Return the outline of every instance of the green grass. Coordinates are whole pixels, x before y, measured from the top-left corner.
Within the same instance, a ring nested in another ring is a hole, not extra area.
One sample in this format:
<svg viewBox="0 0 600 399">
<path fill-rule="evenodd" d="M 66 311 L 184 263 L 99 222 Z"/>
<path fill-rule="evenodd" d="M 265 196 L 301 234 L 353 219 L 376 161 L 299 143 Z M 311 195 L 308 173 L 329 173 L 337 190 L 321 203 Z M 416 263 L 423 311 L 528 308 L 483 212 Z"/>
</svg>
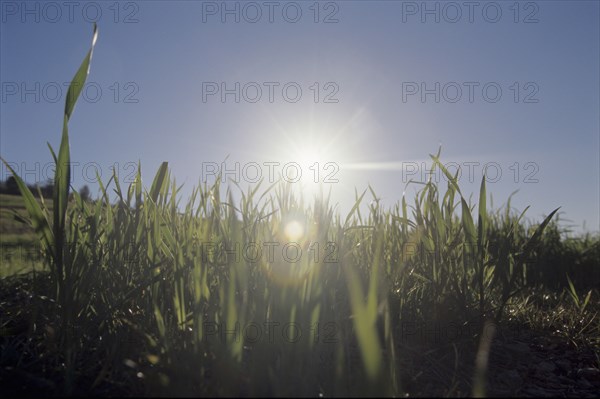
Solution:
<svg viewBox="0 0 600 399">
<path fill-rule="evenodd" d="M 182 203 L 176 181 L 170 174 L 167 163 L 162 164 L 149 187 L 141 182 L 141 167 L 132 185 L 122 187 L 116 175 L 102 185 L 100 199 L 86 203 L 76 194 L 69 204 L 69 167 L 68 122 L 79 93 L 69 90 L 59 155 L 51 152 L 57 164 L 53 205 L 38 202 L 19 178 L 22 200 L 2 197 L 4 206 L 27 216 L 34 233 L 11 223 L 7 243 L 36 235 L 47 272 L 28 275 L 25 280 L 4 279 L 8 292 L 28 292 L 23 306 L 16 295 L 2 303 L 10 316 L 2 321 L 3 346 L 16 345 L 18 335 L 25 333 L 32 348 L 20 351 L 22 358 L 2 360 L 1 367 L 29 364 L 28 373 L 51 379 L 56 394 L 210 395 L 277 396 L 401 395 L 406 393 L 405 347 L 400 340 L 406 322 L 432 321 L 471 328 L 469 339 L 478 344 L 484 323 L 508 321 L 531 313 L 534 290 L 553 288 L 545 281 L 557 281 L 559 292 L 581 292 L 583 280 L 598 287 L 593 267 L 598 258 L 598 236 L 568 242 L 556 237 L 555 209 L 542 222 L 529 225 L 509 207 L 493 212 L 487 208 L 484 180 L 476 203 L 471 203 L 439 161 L 440 153 L 430 156 L 451 182 L 444 188 L 428 180 L 412 202 L 404 198 L 390 209 L 382 209 L 372 188 L 356 195 L 356 204 L 348 215 L 339 215 L 327 197 L 301 198 L 289 185 L 277 184 L 266 189 L 259 184 L 241 193 L 241 201 L 234 203 L 230 188 L 217 183 L 193 188 L 191 197 Z M 291 219 L 303 224 L 305 233 L 297 244 L 305 251 L 296 263 L 281 248 L 291 243 L 282 232 Z M 594 320 L 598 291 L 590 291 L 589 307 L 575 306 L 585 320 Z M 93 45 L 73 80 L 74 87 L 83 87 L 89 66 Z M 484 391 L 485 363 L 478 363 L 475 394 Z M 237 249 L 263 247 L 278 244 L 270 257 L 264 249 L 259 257 Z M 544 261 L 564 255 L 564 262 L 546 271 Z M 116 203 L 108 200 L 110 189 L 118 195 Z M 369 204 L 367 212 L 360 213 L 361 203 Z M 575 287 L 567 286 L 567 273 Z"/>
<path fill-rule="evenodd" d="M 23 199 L 20 195 L 14 195 L 0 194 L 0 244 L 11 243 L 36 243 L 38 240 L 35 234 L 34 230 L 21 221 L 15 218 L 15 213 L 22 218 L 27 218 L 27 211 L 24 204 Z"/>
<path fill-rule="evenodd" d="M 39 245 L 39 241 L 34 230 L 22 219 L 27 219 L 28 215 L 24 204 L 23 197 L 19 195 L 14 195 L 0 194 L 0 259 L 2 263 L 0 270 L 0 278 L 4 278 L 17 274 L 28 273 L 34 270 L 40 271 L 47 270 L 43 260 L 36 249 Z"/>
</svg>

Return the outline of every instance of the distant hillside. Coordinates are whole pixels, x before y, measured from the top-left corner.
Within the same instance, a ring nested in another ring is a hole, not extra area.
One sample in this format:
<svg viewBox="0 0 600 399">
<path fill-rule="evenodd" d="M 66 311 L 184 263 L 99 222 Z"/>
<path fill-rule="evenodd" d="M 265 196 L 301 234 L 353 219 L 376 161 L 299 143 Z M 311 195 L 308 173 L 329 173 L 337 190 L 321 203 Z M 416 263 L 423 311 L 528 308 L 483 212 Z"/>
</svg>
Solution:
<svg viewBox="0 0 600 399">
<path fill-rule="evenodd" d="M 28 217 L 21 195 L 0 194 L 0 244 L 25 243 L 37 243 L 37 238 L 32 228 L 15 217 L 15 212 L 20 216 L 24 218 Z M 44 199 L 46 206 L 52 208 L 52 199 Z"/>
</svg>

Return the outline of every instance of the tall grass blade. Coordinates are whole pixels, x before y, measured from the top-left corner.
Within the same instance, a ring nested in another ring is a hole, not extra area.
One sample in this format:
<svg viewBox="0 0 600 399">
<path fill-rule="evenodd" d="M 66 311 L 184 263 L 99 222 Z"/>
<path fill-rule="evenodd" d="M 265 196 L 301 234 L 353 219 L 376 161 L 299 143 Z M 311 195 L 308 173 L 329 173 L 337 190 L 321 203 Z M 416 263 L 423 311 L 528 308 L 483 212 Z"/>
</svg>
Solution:
<svg viewBox="0 0 600 399">
<path fill-rule="evenodd" d="M 150 197 L 154 203 L 156 203 L 159 195 L 163 191 L 163 187 L 168 184 L 167 174 L 168 170 L 168 162 L 162 162 L 162 163 L 157 172 L 153 181 L 150 191 Z"/>
</svg>

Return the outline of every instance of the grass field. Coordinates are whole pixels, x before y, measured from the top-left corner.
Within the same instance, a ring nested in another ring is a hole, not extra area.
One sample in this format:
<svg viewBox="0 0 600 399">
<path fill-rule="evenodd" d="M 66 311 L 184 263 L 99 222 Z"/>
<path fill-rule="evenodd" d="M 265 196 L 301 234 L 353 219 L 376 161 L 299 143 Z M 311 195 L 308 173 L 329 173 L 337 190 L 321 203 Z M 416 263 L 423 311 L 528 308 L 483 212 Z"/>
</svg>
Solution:
<svg viewBox="0 0 600 399">
<path fill-rule="evenodd" d="M 2 243 L 37 243 L 44 269 L 19 275 L 10 260 L 2 260 L 0 340 L 0 387 L 8 396 L 24 395 L 235 396 L 316 396 L 523 395 L 535 396 L 573 394 L 592 396 L 600 389 L 598 266 L 600 247 L 598 235 L 565 239 L 551 209 L 546 220 L 531 224 L 509 207 L 493 212 L 488 209 L 485 178 L 474 204 L 439 160 L 440 153 L 430 156 L 450 181 L 444 188 L 428 180 L 414 199 L 402 198 L 392 209 L 382 209 L 371 186 L 356 195 L 356 206 L 346 215 L 339 215 L 326 197 L 302 198 L 288 185 L 278 184 L 261 193 L 259 184 L 240 194 L 242 200 L 234 202 L 229 188 L 217 183 L 194 188 L 188 202 L 181 202 L 167 163 L 162 164 L 150 185 L 142 184 L 140 172 L 133 183 L 123 187 L 115 176 L 102 186 L 99 199 L 85 202 L 75 193 L 70 201 L 68 122 L 89 67 L 91 48 L 73 81 L 65 109 L 65 125 L 57 161 L 53 204 L 38 202 L 19 178 L 22 197 L 2 197 Z M 9 208 L 26 218 L 35 230 L 11 220 Z M 109 190 L 115 190 L 117 201 L 108 201 Z M 360 211 L 362 203 L 369 204 L 367 213 Z"/>
<path fill-rule="evenodd" d="M 0 244 L 17 243 L 34 243 L 38 241 L 33 229 L 15 218 L 15 211 L 19 217 L 26 218 L 27 214 L 24 203 L 21 196 L 10 195 L 4 194 L 0 194 Z"/>
<path fill-rule="evenodd" d="M 30 226 L 18 218 L 26 219 L 28 215 L 21 195 L 14 195 L 0 194 L 0 258 L 2 261 L 2 267 L 0 271 L 0 278 L 2 278 L 19 273 L 27 273 L 35 269 L 40 271 L 45 269 L 43 261 L 39 252 L 39 240 Z M 51 208 L 51 199 L 48 204 Z"/>
</svg>

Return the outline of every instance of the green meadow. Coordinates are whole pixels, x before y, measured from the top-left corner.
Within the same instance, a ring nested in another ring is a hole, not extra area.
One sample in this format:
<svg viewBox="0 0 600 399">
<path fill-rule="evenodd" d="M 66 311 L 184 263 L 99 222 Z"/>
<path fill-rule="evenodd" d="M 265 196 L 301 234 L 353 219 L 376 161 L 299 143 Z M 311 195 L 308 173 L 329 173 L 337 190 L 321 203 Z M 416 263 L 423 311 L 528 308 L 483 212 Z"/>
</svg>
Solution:
<svg viewBox="0 0 600 399">
<path fill-rule="evenodd" d="M 526 210 L 515 211 L 509 203 L 495 211 L 488 206 L 489 193 L 483 178 L 478 193 L 462 192 L 457 178 L 444 168 L 440 150 L 430 156 L 434 166 L 446 176 L 448 183 L 422 182 L 415 198 L 402 198 L 391 208 L 381 207 L 374 187 L 356 191 L 355 205 L 348 214 L 340 214 L 325 193 L 305 199 L 288 184 L 258 185 L 245 189 L 217 182 L 194 187 L 190 198 L 183 198 L 166 161 L 149 184 L 142 182 L 140 165 L 134 182 L 123 186 L 116 175 L 101 183 L 99 198 L 84 200 L 70 185 L 69 121 L 90 67 L 93 43 L 72 81 L 66 100 L 60 149 L 50 149 L 56 165 L 53 198 L 38 199 L 17 175 L 20 196 L 0 195 L 0 243 L 2 247 L 0 310 L 0 388 L 9 396 L 119 395 L 134 396 L 413 396 L 481 396 L 597 394 L 600 380 L 599 274 L 600 242 L 597 234 L 567 235 L 560 225 L 559 209 L 549 209 L 544 220 L 528 221 Z M 531 363 L 526 369 L 515 366 Z"/>
</svg>

